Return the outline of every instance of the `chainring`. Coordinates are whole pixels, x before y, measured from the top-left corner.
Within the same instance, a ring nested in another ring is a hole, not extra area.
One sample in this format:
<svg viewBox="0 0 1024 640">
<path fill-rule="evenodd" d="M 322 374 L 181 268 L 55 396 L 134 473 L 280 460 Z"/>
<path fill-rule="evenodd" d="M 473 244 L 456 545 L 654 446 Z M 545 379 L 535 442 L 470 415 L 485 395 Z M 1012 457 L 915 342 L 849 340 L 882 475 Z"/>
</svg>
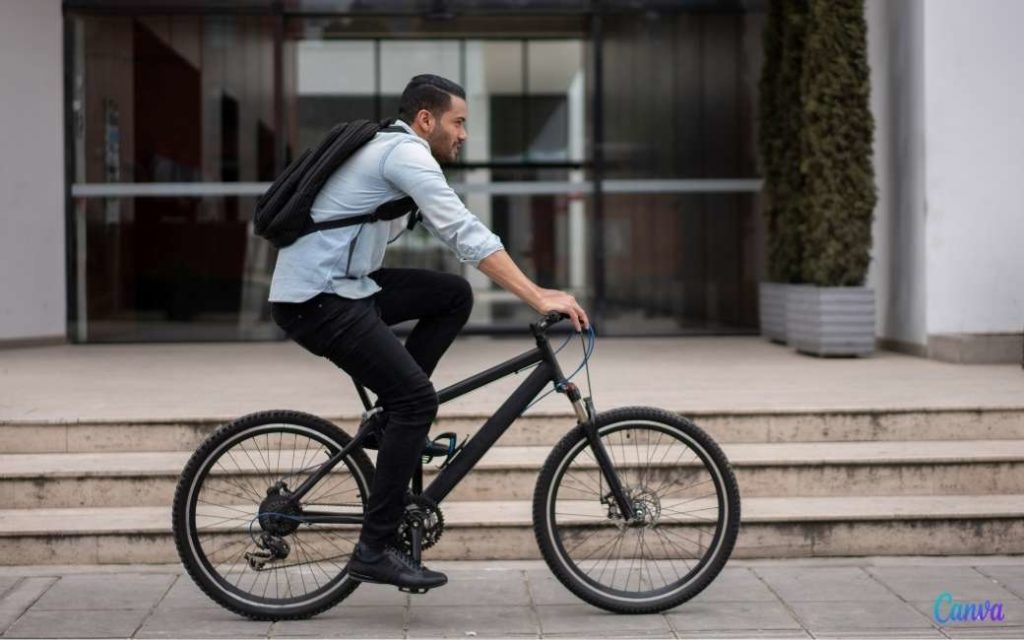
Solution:
<svg viewBox="0 0 1024 640">
<path fill-rule="evenodd" d="M 397 540 L 407 553 L 412 551 L 412 523 L 419 520 L 423 534 L 421 540 L 421 550 L 434 546 L 441 538 L 444 528 L 444 520 L 442 512 L 436 502 L 422 495 L 406 494 L 405 498 L 406 508 L 404 516 L 398 528 L 396 535 Z"/>
</svg>

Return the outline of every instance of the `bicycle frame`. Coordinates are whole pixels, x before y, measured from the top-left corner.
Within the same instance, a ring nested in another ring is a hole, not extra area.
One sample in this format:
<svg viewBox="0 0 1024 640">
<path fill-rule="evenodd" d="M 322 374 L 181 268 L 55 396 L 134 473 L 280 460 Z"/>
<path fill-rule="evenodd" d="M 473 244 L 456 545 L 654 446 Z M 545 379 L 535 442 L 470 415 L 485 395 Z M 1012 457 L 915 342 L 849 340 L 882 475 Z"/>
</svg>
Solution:
<svg viewBox="0 0 1024 640">
<path fill-rule="evenodd" d="M 585 427 L 596 458 L 609 487 L 610 492 L 627 518 L 632 519 L 634 512 L 592 423 L 592 405 L 584 403 L 576 386 L 566 382 L 560 366 L 546 336 L 547 318 L 540 323 L 529 325 L 536 339 L 537 347 L 463 380 L 437 391 L 439 405 L 443 404 L 495 381 L 534 365 L 538 365 L 499 407 L 484 424 L 441 469 L 439 473 L 421 494 L 439 504 L 472 469 L 545 387 L 552 382 L 559 393 L 565 393 L 573 404 L 579 423 Z M 342 461 L 349 451 L 360 445 L 369 430 L 362 427 L 351 442 L 336 453 L 290 495 L 289 503 L 295 504 L 338 464 Z M 312 523 L 362 524 L 362 516 L 303 511 L 303 520 Z M 365 407 L 370 410 L 371 406 L 364 389 L 357 383 L 357 389 Z M 419 466 L 417 475 L 423 471 Z"/>
</svg>

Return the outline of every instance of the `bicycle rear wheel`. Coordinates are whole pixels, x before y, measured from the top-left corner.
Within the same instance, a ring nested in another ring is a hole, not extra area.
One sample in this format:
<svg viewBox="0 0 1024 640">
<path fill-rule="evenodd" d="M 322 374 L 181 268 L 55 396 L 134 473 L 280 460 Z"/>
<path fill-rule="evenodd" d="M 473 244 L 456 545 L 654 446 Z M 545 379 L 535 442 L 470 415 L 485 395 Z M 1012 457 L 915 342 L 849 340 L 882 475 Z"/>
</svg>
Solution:
<svg viewBox="0 0 1024 640">
<path fill-rule="evenodd" d="M 191 577 L 209 597 L 225 608 L 254 619 L 273 620 L 309 617 L 331 607 L 359 586 L 347 573 L 347 565 L 359 533 L 359 525 L 313 523 L 303 520 L 303 511 L 311 508 L 320 513 L 362 516 L 370 490 L 374 469 L 362 449 L 354 449 L 293 508 L 286 503 L 288 495 L 350 441 L 349 436 L 329 422 L 312 415 L 287 410 L 249 414 L 218 429 L 193 453 L 177 485 L 173 506 L 173 533 L 179 556 Z"/>
<path fill-rule="evenodd" d="M 620 512 L 582 427 L 575 428 L 562 439 L 549 456 L 536 485 L 533 507 L 534 531 L 543 556 L 557 578 L 578 597 L 591 604 L 617 613 L 646 613 L 662 611 L 687 601 L 706 587 L 722 569 L 731 554 L 739 528 L 740 506 L 737 483 L 724 453 L 708 435 L 691 422 L 675 414 L 655 408 L 627 407 L 595 415 L 596 430 L 637 516 L 630 522 Z"/>
</svg>

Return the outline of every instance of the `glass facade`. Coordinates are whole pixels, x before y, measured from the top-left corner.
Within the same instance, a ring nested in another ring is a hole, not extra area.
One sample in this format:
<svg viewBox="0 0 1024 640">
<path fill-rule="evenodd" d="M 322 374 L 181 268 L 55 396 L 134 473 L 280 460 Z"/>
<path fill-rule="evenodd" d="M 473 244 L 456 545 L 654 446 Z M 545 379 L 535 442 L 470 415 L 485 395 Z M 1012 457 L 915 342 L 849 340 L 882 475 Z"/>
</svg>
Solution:
<svg viewBox="0 0 1024 640">
<path fill-rule="evenodd" d="M 469 138 L 459 162 L 445 167 L 449 181 L 476 215 L 500 235 L 514 260 L 540 285 L 573 291 L 606 335 L 738 333 L 756 331 L 756 286 L 763 261 L 753 123 L 762 13 L 725 3 L 678 5 L 632 3 L 612 15 L 593 15 L 589 2 L 527 3 L 531 11 L 512 11 L 508 2 L 415 3 L 259 2 L 232 4 L 81 0 L 67 3 L 70 132 L 74 147 L 71 174 L 73 336 L 80 342 L 279 339 L 266 300 L 275 254 L 272 246 L 251 234 L 249 219 L 255 200 L 282 167 L 338 121 L 395 116 L 400 93 L 412 75 L 429 72 L 450 77 L 467 89 Z M 417 228 L 389 246 L 384 265 L 438 269 L 463 274 L 474 286 L 477 301 L 466 332 L 523 331 L 535 313 Z"/>
</svg>

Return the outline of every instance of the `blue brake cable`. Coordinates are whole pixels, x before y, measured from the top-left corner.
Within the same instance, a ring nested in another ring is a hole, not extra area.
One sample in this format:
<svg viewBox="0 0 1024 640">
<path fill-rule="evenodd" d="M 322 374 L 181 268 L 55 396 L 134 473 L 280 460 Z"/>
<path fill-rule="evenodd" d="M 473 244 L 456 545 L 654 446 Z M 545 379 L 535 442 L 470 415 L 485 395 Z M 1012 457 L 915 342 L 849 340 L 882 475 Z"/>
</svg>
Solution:
<svg viewBox="0 0 1024 640">
<path fill-rule="evenodd" d="M 587 330 L 587 343 L 583 342 L 583 333 L 580 334 L 581 341 L 584 353 L 582 362 L 573 373 L 566 378 L 563 384 L 569 382 L 582 369 L 586 368 L 588 383 L 588 394 L 592 393 L 590 383 L 590 379 L 588 362 L 596 345 L 596 335 L 592 325 L 588 325 Z M 559 390 L 558 386 L 556 386 L 538 397 L 526 407 L 525 411 L 554 391 Z M 555 353 L 561 350 L 573 335 L 571 333 L 566 341 Z"/>
</svg>

